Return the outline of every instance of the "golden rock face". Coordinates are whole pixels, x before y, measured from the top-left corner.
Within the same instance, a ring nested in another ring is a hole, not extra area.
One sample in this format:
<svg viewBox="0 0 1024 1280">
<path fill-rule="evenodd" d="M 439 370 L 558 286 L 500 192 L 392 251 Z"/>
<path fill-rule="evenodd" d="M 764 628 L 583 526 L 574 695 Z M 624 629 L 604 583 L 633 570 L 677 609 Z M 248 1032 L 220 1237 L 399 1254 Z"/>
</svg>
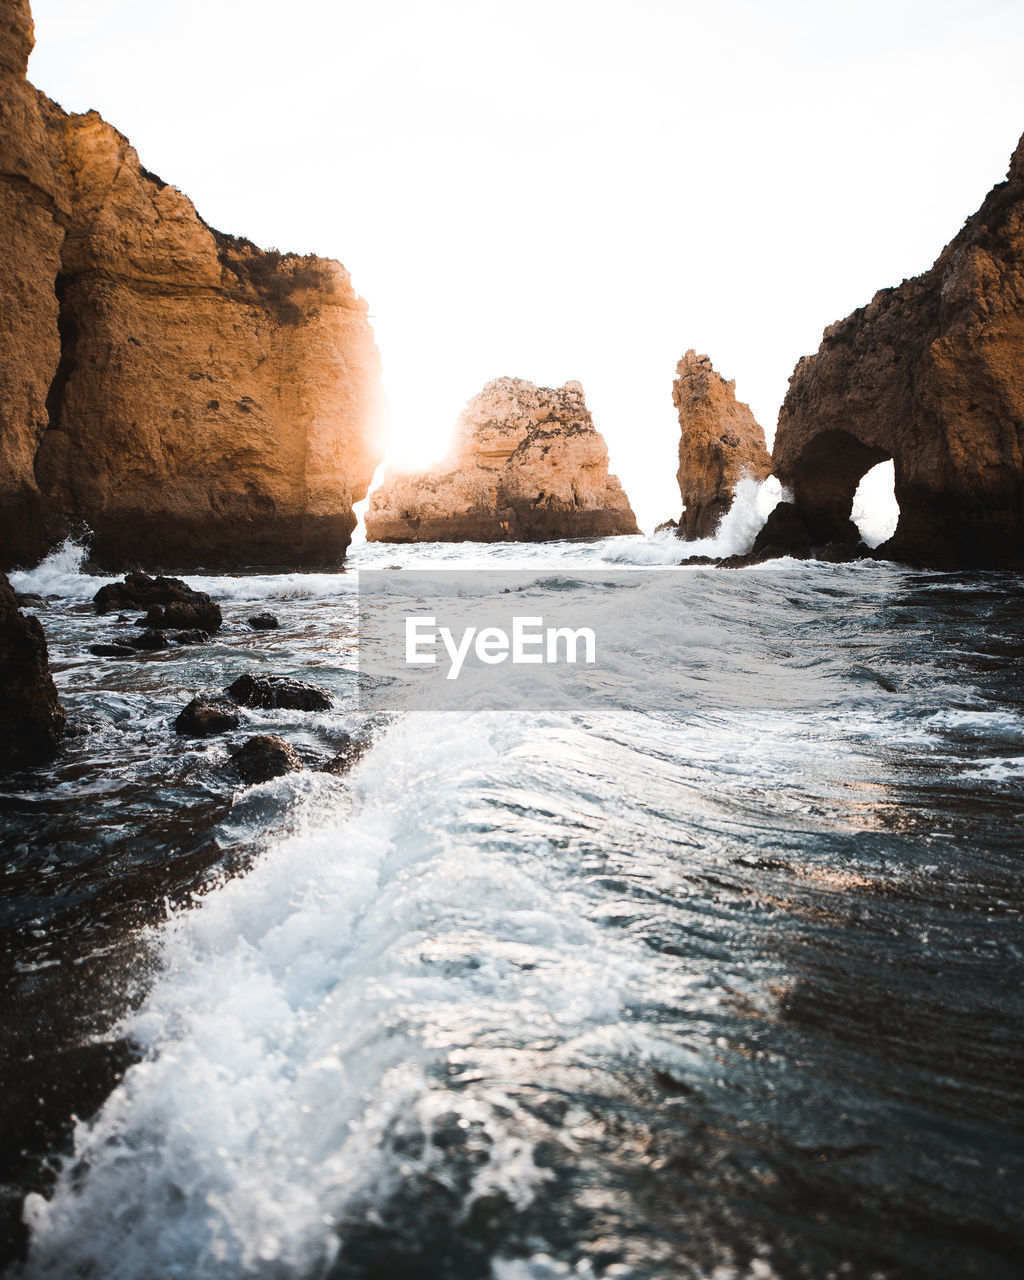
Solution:
<svg viewBox="0 0 1024 1280">
<path fill-rule="evenodd" d="M 773 470 L 763 431 L 748 406 L 736 399 L 734 382 L 724 380 L 714 369 L 708 356 L 689 350 L 679 362 L 672 392 L 681 430 L 677 478 L 684 507 L 677 531 L 680 537 L 691 539 L 711 538 L 733 501 L 734 485 L 746 475 L 761 483 Z"/>
<path fill-rule="evenodd" d="M 391 469 L 372 496 L 367 517 L 367 538 L 372 541 L 534 541 L 638 533 L 635 518 L 617 477 L 608 474 L 608 452 L 603 437 L 595 429 L 579 382 L 568 382 L 558 389 L 540 388 L 522 379 L 502 378 L 488 383 L 460 414 L 448 458 L 430 471 L 412 474 Z"/>
<path fill-rule="evenodd" d="M 1024 568 L 1024 137 L 1013 155 L 1006 181 L 996 186 L 927 273 L 877 294 L 870 304 L 826 329 L 819 351 L 798 363 L 781 411 L 774 450 L 774 472 L 794 493 L 796 507 L 814 541 L 849 537 L 850 506 L 861 475 L 876 463 L 893 458 L 900 517 L 895 536 L 879 550 L 893 559 L 942 568 Z"/>
<path fill-rule="evenodd" d="M 269 252 L 209 229 L 184 194 L 145 171 L 129 141 L 94 113 L 68 117 L 23 78 L 32 31 L 27 6 L 13 7 L 0 24 L 0 92 L 6 126 L 0 146 L 0 219 L 9 252 L 0 285 L 0 558 L 9 565 L 36 558 L 65 533 L 85 527 L 91 535 L 94 558 L 107 567 L 157 563 L 167 568 L 235 565 L 326 566 L 342 558 L 356 521 L 351 506 L 364 497 L 384 450 L 380 361 L 365 306 L 337 261 Z"/>
</svg>

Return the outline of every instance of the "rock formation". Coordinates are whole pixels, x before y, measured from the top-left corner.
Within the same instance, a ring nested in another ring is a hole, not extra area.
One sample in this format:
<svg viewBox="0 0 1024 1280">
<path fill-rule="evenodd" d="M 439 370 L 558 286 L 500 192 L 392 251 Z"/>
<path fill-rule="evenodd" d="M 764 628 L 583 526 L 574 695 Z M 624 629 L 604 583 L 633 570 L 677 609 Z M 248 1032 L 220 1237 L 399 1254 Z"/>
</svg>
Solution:
<svg viewBox="0 0 1024 1280">
<path fill-rule="evenodd" d="M 996 186 L 926 274 L 877 293 L 870 304 L 827 329 L 818 353 L 799 362 L 781 411 L 774 452 L 774 472 L 791 491 L 812 543 L 854 542 L 858 535 L 850 520 L 852 499 L 862 475 L 878 462 L 893 458 L 900 519 L 894 536 L 878 550 L 879 555 L 923 566 L 1024 568 L 1024 137 L 1013 154 L 1007 180 Z"/>
<path fill-rule="evenodd" d="M 371 498 L 366 522 L 368 540 L 391 542 L 434 541 L 534 541 L 639 533 L 633 513 L 618 478 L 608 473 L 608 451 L 602 436 L 595 429 L 579 382 L 568 382 L 558 389 L 540 388 L 522 379 L 501 378 L 491 382 L 464 409 L 457 422 L 454 439 L 445 461 L 426 473 L 410 474 L 391 469 Z"/>
<path fill-rule="evenodd" d="M 36 618 L 22 614 L 18 609 L 14 592 L 5 576 L 0 575 L 0 773 L 35 764 L 50 758 L 56 753 L 64 730 L 65 715 L 49 670 L 47 648 L 42 626 Z"/>
<path fill-rule="evenodd" d="M 772 467 L 763 431 L 747 405 L 735 399 L 735 382 L 724 380 L 714 369 L 709 358 L 690 349 L 679 362 L 672 392 L 681 430 L 677 478 L 684 509 L 676 529 L 677 536 L 689 540 L 713 537 L 722 518 L 731 507 L 735 484 L 746 474 L 759 483 L 771 475 Z"/>
<path fill-rule="evenodd" d="M 0 223 L 6 244 L 0 287 L 0 558 L 9 565 L 35 559 L 71 529 L 91 532 L 94 560 L 107 567 L 156 562 L 169 567 L 333 564 L 342 557 L 355 521 L 351 505 L 363 498 L 382 454 L 379 359 L 365 308 L 338 262 L 261 250 L 208 228 L 185 196 L 144 169 L 126 139 L 94 113 L 68 116 L 24 78 L 33 32 L 26 0 L 6 0 L 0 24 Z"/>
</svg>

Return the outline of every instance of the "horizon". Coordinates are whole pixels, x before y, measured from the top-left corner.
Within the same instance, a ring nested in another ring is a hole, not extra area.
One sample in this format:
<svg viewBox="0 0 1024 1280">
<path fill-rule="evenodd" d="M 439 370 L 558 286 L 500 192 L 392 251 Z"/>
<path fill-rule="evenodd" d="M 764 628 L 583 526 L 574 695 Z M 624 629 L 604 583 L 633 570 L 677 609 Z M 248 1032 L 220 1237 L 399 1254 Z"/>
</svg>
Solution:
<svg viewBox="0 0 1024 1280">
<path fill-rule="evenodd" d="M 389 0 L 370 9 L 295 0 L 283 25 L 268 0 L 255 0 L 240 24 L 235 6 L 186 0 L 172 11 L 142 12 L 123 0 L 106 0 L 85 15 L 69 0 L 33 0 L 37 42 L 28 67 L 31 81 L 70 111 L 95 109 L 130 139 L 144 165 L 184 192 L 210 224 L 264 246 L 340 259 L 370 307 L 391 405 L 396 453 L 423 461 L 441 455 L 463 405 L 494 377 L 513 376 L 551 387 L 577 379 L 643 528 L 678 514 L 678 426 L 670 394 L 676 363 L 689 347 L 707 355 L 773 439 L 778 410 L 797 359 L 816 350 L 826 326 L 869 302 L 876 291 L 926 270 L 1004 172 L 1024 125 L 1024 94 L 1017 69 L 1024 14 L 1005 1 L 834 5 L 827 12 L 800 0 L 765 11 L 744 0 L 705 9 L 650 0 L 630 9 L 565 0 L 553 11 L 533 2 L 515 8 L 453 0 L 425 12 L 409 0 Z"/>
</svg>

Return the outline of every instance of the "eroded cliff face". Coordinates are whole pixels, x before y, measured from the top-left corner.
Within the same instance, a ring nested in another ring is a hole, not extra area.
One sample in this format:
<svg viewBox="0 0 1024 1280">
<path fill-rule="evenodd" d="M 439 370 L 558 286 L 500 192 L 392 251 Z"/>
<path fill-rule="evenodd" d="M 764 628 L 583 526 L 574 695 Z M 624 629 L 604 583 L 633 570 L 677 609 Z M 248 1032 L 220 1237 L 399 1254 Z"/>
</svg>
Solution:
<svg viewBox="0 0 1024 1280">
<path fill-rule="evenodd" d="M 533 541 L 638 533 L 635 518 L 618 479 L 608 473 L 608 451 L 602 436 L 595 429 L 579 382 L 568 382 L 559 389 L 540 388 L 522 379 L 502 378 L 489 383 L 462 411 L 446 461 L 426 473 L 410 474 L 391 469 L 371 498 L 366 524 L 370 541 Z"/>
<path fill-rule="evenodd" d="M 996 186 L 926 274 L 878 293 L 869 305 L 827 329 L 818 353 L 799 362 L 781 411 L 774 451 L 774 472 L 791 490 L 812 542 L 855 541 L 857 534 L 848 517 L 860 477 L 874 464 L 892 457 L 900 516 L 896 533 L 878 554 L 922 566 L 1024 568 L 1024 137 L 1012 157 L 1007 181 Z"/>
<path fill-rule="evenodd" d="M 677 478 L 684 509 L 677 527 L 677 536 L 690 540 L 713 537 L 722 518 L 731 508 L 735 484 L 746 475 L 760 483 L 771 474 L 772 466 L 763 431 L 748 406 L 735 398 L 735 382 L 724 380 L 714 369 L 708 356 L 689 350 L 679 362 L 672 392 L 681 430 Z"/>
<path fill-rule="evenodd" d="M 32 29 L 26 4 L 6 10 L 0 29 L 0 100 L 4 124 L 0 153 L 0 225 L 9 246 L 0 289 L 0 562 L 15 564 L 36 558 L 69 531 L 89 530 L 95 560 L 107 567 L 160 564 L 166 567 L 330 565 L 342 558 L 355 523 L 351 505 L 364 497 L 384 447 L 380 362 L 365 306 L 338 262 L 261 250 L 208 228 L 186 197 L 145 170 L 126 139 L 94 113 L 68 117 L 24 80 Z"/>
</svg>

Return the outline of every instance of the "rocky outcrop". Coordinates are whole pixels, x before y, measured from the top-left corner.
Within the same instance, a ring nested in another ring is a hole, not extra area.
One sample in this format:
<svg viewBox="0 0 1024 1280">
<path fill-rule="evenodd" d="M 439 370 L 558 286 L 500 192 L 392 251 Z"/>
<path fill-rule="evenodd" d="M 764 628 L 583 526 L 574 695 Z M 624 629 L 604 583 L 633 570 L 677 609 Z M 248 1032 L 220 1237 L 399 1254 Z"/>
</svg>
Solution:
<svg viewBox="0 0 1024 1280">
<path fill-rule="evenodd" d="M 735 484 L 746 475 L 760 483 L 771 474 L 772 466 L 763 431 L 747 405 L 736 400 L 734 382 L 724 380 L 714 369 L 709 358 L 690 349 L 679 362 L 672 392 L 681 430 L 677 478 L 684 509 L 676 529 L 677 536 L 689 540 L 713 537 L 721 521 L 732 505 Z"/>
<path fill-rule="evenodd" d="M 19 611 L 13 590 L 5 576 L 0 575 L 0 773 L 42 762 L 56 754 L 64 730 L 66 717 L 50 674 L 45 636 L 38 620 Z"/>
<path fill-rule="evenodd" d="M 1024 569 L 1024 137 L 1013 155 L 1007 180 L 996 186 L 926 274 L 877 293 L 870 304 L 827 329 L 818 353 L 799 362 L 781 411 L 774 452 L 774 474 L 793 491 L 795 505 L 813 543 L 854 542 L 858 536 L 850 521 L 853 495 L 866 470 L 892 457 L 900 516 L 895 534 L 877 553 L 920 566 Z"/>
<path fill-rule="evenodd" d="M 24 76 L 33 34 L 27 4 L 7 1 L 0 25 L 0 223 L 6 243 L 0 290 L 0 557 L 11 564 L 34 559 L 70 530 L 88 530 L 95 560 L 106 567 L 151 563 L 180 567 L 248 565 L 328 565 L 341 559 L 354 526 L 353 503 L 363 498 L 383 450 L 379 359 L 364 304 L 338 262 L 261 250 L 208 228 L 185 196 L 144 169 L 129 141 L 94 113 L 68 116 L 29 85 Z"/>
<path fill-rule="evenodd" d="M 465 408 L 457 423 L 453 442 L 445 461 L 427 473 L 405 474 L 392 468 L 371 497 L 366 523 L 368 540 L 390 542 L 439 541 L 535 541 L 638 533 L 635 518 L 619 480 L 608 472 L 608 451 L 602 436 L 595 429 L 579 382 L 568 382 L 558 389 L 540 388 L 523 379 L 503 378 L 490 382 Z"/>
</svg>

